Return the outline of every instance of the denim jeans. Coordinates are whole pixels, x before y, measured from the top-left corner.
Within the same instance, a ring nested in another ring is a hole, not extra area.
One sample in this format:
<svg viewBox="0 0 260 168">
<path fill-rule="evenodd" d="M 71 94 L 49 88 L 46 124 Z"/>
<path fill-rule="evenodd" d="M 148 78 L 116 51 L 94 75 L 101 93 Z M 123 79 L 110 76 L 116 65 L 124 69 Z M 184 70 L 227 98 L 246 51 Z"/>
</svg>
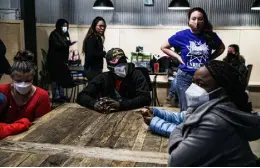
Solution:
<svg viewBox="0 0 260 168">
<path fill-rule="evenodd" d="M 64 89 L 62 87 L 58 86 L 56 82 L 52 82 L 52 98 L 55 99 L 60 99 L 58 98 L 64 97 Z"/>
<path fill-rule="evenodd" d="M 191 85 L 193 77 L 193 74 L 186 72 L 183 71 L 179 69 L 177 73 L 176 80 L 176 90 L 179 98 L 180 108 L 181 111 L 186 111 L 188 107 L 187 106 L 186 97 L 185 93 L 189 86 Z"/>
<path fill-rule="evenodd" d="M 174 78 L 171 82 L 169 93 L 170 98 L 171 97 L 175 94 L 176 90 L 176 78 Z"/>
</svg>

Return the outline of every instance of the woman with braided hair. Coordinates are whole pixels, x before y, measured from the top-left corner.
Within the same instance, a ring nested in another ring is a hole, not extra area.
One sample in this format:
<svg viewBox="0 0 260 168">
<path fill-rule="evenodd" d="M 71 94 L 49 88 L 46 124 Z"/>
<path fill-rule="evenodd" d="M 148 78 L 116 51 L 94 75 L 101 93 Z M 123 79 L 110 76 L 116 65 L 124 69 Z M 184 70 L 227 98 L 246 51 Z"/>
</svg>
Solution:
<svg viewBox="0 0 260 168">
<path fill-rule="evenodd" d="M 246 82 L 244 77 L 233 67 L 226 62 L 213 60 L 196 71 L 193 78 L 193 82 L 186 92 L 186 96 L 188 107 L 187 111 L 180 112 L 173 112 L 156 108 L 146 108 L 141 110 L 145 123 L 148 125 L 150 130 L 159 134 L 166 136 L 170 135 L 169 146 L 169 166 L 174 167 L 186 166 L 184 167 L 199 166 L 254 166 L 256 163 L 256 158 L 250 148 L 248 141 L 256 140 L 260 138 L 260 116 L 251 113 L 252 108 L 248 101 L 248 97 L 245 92 Z"/>
<path fill-rule="evenodd" d="M 220 61 L 212 61 L 210 64 L 206 65 L 206 67 L 212 77 L 215 81 L 217 85 L 217 86 L 221 87 L 226 91 L 229 98 L 241 111 L 249 112 L 253 111 L 250 103 L 248 103 L 248 96 L 245 91 L 245 90 L 247 86 L 246 79 L 236 68 L 231 65 L 229 67 L 228 63 Z"/>
<path fill-rule="evenodd" d="M 246 83 L 245 78 L 233 67 L 226 62 L 213 60 L 208 63 L 208 64 L 200 68 L 195 72 L 193 80 L 194 83 L 187 89 L 186 94 L 188 109 L 184 117 L 184 122 L 176 127 L 171 134 L 169 142 L 169 166 L 215 166 L 255 166 L 257 162 L 257 158 L 253 153 L 248 142 L 260 139 L 260 117 L 255 113 L 251 113 L 252 109 L 247 101 L 249 96 L 245 93 Z"/>
</svg>

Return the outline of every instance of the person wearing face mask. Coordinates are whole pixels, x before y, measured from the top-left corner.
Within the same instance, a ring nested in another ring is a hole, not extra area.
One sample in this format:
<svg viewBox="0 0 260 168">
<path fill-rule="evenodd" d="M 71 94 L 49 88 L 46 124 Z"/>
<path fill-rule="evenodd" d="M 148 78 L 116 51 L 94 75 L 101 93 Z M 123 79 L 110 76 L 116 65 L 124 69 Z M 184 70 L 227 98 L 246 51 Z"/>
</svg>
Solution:
<svg viewBox="0 0 260 168">
<path fill-rule="evenodd" d="M 188 12 L 188 24 L 190 28 L 178 32 L 174 35 L 169 38 L 167 42 L 166 42 L 161 46 L 161 50 L 166 54 L 177 59 L 181 64 L 177 72 L 176 81 L 177 88 L 176 89 L 179 99 L 181 111 L 187 110 L 187 104 L 185 96 L 185 92 L 192 82 L 192 78 L 195 71 L 211 60 L 216 58 L 224 52 L 225 48 L 223 43 L 216 33 L 213 32 L 213 27 L 208 19 L 206 12 L 201 8 L 197 7 L 192 9 Z M 180 55 L 175 52 L 170 48 L 176 48 L 180 49 Z M 215 50 L 213 54 L 211 50 Z"/>
<path fill-rule="evenodd" d="M 246 84 L 245 78 L 233 67 L 227 63 L 222 61 L 213 60 L 196 71 L 194 75 L 194 84 L 191 85 L 186 92 L 188 106 L 190 106 L 187 110 L 188 115 L 184 117 L 184 122 L 176 127 L 171 134 L 168 145 L 170 154 L 168 165 L 171 167 L 187 167 L 198 166 L 207 167 L 211 166 L 215 167 L 226 166 L 238 167 L 257 166 L 258 159 L 254 154 L 250 148 L 249 141 L 254 141 L 260 138 L 260 117 L 259 113 L 252 113 L 252 107 L 248 102 L 248 96 L 245 92 Z"/>
<path fill-rule="evenodd" d="M 83 46 L 82 51 L 85 55 L 85 60 L 84 69 L 85 75 L 90 82 L 97 75 L 102 73 L 103 67 L 103 58 L 105 57 L 106 53 L 104 50 L 105 31 L 107 26 L 105 20 L 101 17 L 97 16 L 93 21 L 90 28 L 89 29 L 83 42 Z"/>
<path fill-rule="evenodd" d="M 42 116 L 47 113 L 51 110 L 49 97 L 47 92 L 40 88 L 33 85 L 33 77 L 36 72 L 36 67 L 33 62 L 34 56 L 30 51 L 24 50 L 20 50 L 14 58 L 14 62 L 11 68 L 11 77 L 13 82 L 10 84 L 4 84 L 0 85 L 0 93 L 2 93 L 2 98 L 0 97 L 0 114 L 0 139 L 10 135 L 16 134 L 23 131 L 27 130 L 32 122 L 36 119 Z"/>
<path fill-rule="evenodd" d="M 125 55 L 123 50 L 119 48 L 113 48 L 107 52 L 106 57 L 107 64 L 110 71 L 97 75 L 88 85 L 85 89 L 78 94 L 77 99 L 77 103 L 81 105 L 95 110 L 101 112 L 105 113 L 113 111 L 125 110 L 134 109 L 149 105 L 151 101 L 150 93 L 148 84 L 143 74 L 140 70 L 136 69 L 133 63 L 127 63 L 127 58 Z"/>
<path fill-rule="evenodd" d="M 66 85 L 66 79 L 67 81 L 66 75 L 62 75 L 61 72 L 64 72 L 67 68 L 66 62 L 67 63 L 68 62 L 69 52 L 69 47 L 74 44 L 76 43 L 76 41 L 72 42 L 70 38 L 69 31 L 68 33 L 69 23 L 64 19 L 58 19 L 56 23 L 56 30 L 52 31 L 49 37 L 49 47 L 47 55 L 47 60 L 48 68 L 49 70 L 52 83 L 52 99 L 55 101 L 63 102 L 64 101 L 69 101 L 68 97 L 64 96 L 64 89 L 61 87 Z"/>
<path fill-rule="evenodd" d="M 146 107 L 140 110 L 141 113 L 143 117 L 144 121 L 149 127 L 151 131 L 161 135 L 169 137 L 171 133 L 176 127 L 178 125 L 182 123 L 183 123 L 185 117 L 189 116 L 191 111 L 191 109 L 195 108 L 207 102 L 211 99 L 215 98 L 220 95 L 223 91 L 223 89 L 221 88 L 216 89 L 212 91 L 209 91 L 209 93 L 204 89 L 200 87 L 196 84 L 192 83 L 185 93 L 186 97 L 187 105 L 190 109 L 186 111 L 178 112 L 174 112 L 167 110 L 160 109 L 155 107 Z"/>
<path fill-rule="evenodd" d="M 245 60 L 243 56 L 240 55 L 240 50 L 238 45 L 236 44 L 232 44 L 228 46 L 228 49 L 227 56 L 222 60 L 228 63 L 232 66 L 234 67 L 245 77 L 247 76 L 247 72 L 248 72 L 247 68 L 245 64 Z"/>
</svg>

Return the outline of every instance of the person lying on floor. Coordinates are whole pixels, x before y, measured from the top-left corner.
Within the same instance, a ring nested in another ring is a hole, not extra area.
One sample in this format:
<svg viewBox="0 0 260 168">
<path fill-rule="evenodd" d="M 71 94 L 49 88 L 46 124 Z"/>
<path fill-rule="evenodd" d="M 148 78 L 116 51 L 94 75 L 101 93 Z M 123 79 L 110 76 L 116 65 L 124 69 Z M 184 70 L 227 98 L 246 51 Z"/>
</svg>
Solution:
<svg viewBox="0 0 260 168">
<path fill-rule="evenodd" d="M 26 51 L 20 50 L 14 58 L 14 62 L 11 69 L 11 77 L 13 82 L 10 84 L 4 84 L 0 85 L 0 91 L 1 95 L 0 102 L 0 139 L 4 138 L 10 135 L 16 134 L 24 131 L 28 129 L 31 124 L 31 122 L 47 113 L 51 110 L 49 97 L 47 91 L 33 85 L 33 77 L 36 71 L 36 67 L 33 62 L 34 56 L 30 51 Z"/>
<path fill-rule="evenodd" d="M 151 100 L 149 88 L 148 83 L 145 77 L 141 71 L 135 68 L 134 63 L 127 63 L 127 58 L 125 55 L 123 50 L 119 48 L 113 48 L 107 52 L 106 56 L 107 66 L 110 71 L 102 73 L 97 76 L 89 83 L 87 87 L 82 90 L 77 96 L 77 103 L 83 106 L 88 108 L 93 109 L 99 112 L 107 113 L 112 111 L 127 110 L 139 108 L 150 105 Z"/>
<path fill-rule="evenodd" d="M 177 167 L 183 166 L 187 167 L 196 166 L 201 166 L 206 167 L 211 166 L 215 167 L 220 166 L 256 166 L 258 158 L 253 154 L 248 141 L 253 141 L 260 138 L 260 115 L 252 112 L 252 108 L 248 101 L 248 96 L 245 92 L 246 84 L 245 78 L 233 67 L 226 62 L 213 60 L 205 66 L 198 69 L 194 75 L 194 84 L 192 84 L 186 92 L 186 96 L 189 108 L 184 113 L 184 118 L 183 122 L 174 128 L 169 140 L 169 153 L 170 155 L 168 165 L 172 167 L 176 166 Z M 149 116 L 145 122 L 149 123 Z M 157 113 L 157 110 L 153 110 L 153 113 Z M 151 109 L 149 109 L 149 113 L 151 114 Z"/>
</svg>

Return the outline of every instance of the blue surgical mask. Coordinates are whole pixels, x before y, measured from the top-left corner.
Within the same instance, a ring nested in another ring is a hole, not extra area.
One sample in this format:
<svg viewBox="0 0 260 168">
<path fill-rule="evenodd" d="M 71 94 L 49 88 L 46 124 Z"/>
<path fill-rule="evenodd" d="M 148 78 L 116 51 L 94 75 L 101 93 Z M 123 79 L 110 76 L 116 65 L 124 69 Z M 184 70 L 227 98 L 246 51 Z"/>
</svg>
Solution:
<svg viewBox="0 0 260 168">
<path fill-rule="evenodd" d="M 68 28 L 66 27 L 62 27 L 62 30 L 65 34 L 68 30 Z"/>
</svg>

